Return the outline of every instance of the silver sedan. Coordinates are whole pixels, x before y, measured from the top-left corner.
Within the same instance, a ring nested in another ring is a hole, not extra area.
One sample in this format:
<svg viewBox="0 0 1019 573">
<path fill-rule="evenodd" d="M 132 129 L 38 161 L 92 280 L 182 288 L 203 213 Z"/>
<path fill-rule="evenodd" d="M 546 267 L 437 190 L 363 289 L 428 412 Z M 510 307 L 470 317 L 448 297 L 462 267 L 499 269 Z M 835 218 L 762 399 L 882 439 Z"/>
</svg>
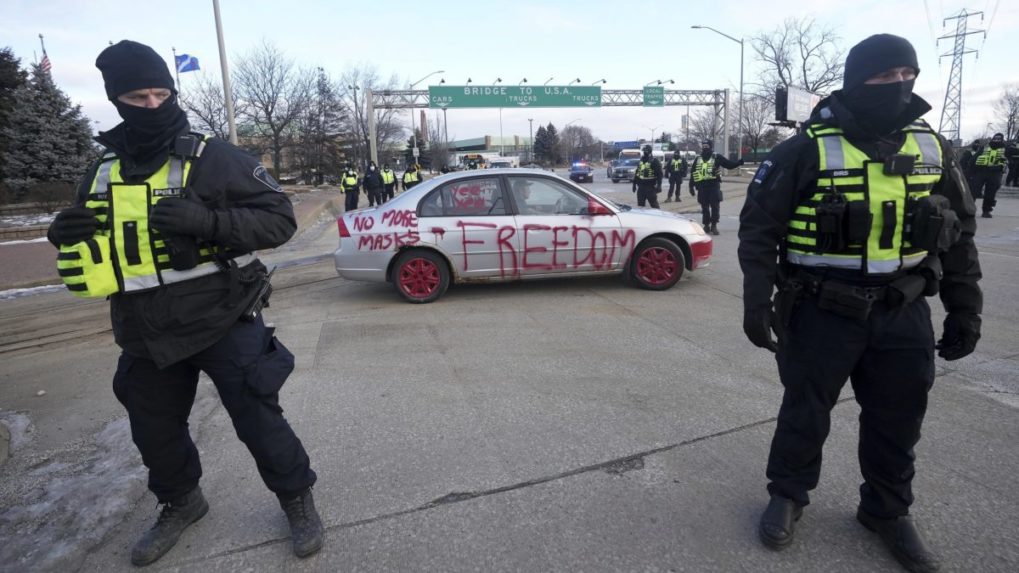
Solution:
<svg viewBox="0 0 1019 573">
<path fill-rule="evenodd" d="M 698 223 L 672 213 L 617 204 L 547 171 L 527 169 L 502 169 L 495 171 L 473 171 L 445 174 L 421 184 L 382 205 L 345 213 L 338 220 L 340 243 L 333 256 L 338 274 L 346 279 L 394 283 L 398 293 L 410 303 L 434 302 L 452 283 L 503 281 L 537 278 L 621 274 L 637 286 L 651 290 L 667 290 L 678 282 L 684 271 L 706 266 L 712 254 L 712 240 Z"/>
</svg>

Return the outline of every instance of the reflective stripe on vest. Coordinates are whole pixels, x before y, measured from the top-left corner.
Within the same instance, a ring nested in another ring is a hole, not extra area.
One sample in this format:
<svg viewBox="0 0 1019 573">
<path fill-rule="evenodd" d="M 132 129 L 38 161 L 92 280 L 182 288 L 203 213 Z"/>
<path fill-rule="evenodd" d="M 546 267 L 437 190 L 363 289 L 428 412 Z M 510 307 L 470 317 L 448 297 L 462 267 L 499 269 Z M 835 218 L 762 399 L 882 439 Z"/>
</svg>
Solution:
<svg viewBox="0 0 1019 573">
<path fill-rule="evenodd" d="M 651 162 L 641 161 L 636 171 L 636 178 L 640 180 L 653 180 L 655 177 Z"/>
<path fill-rule="evenodd" d="M 818 182 L 812 196 L 798 205 L 788 223 L 786 240 L 787 260 L 798 265 L 860 270 L 868 274 L 885 274 L 914 267 L 927 255 L 926 251 L 912 246 L 905 237 L 915 201 L 928 195 L 942 176 L 943 152 L 937 136 L 925 122 L 919 121 L 902 130 L 907 136 L 898 152 L 916 157 L 913 173 L 906 175 L 885 175 L 883 162 L 873 161 L 849 142 L 838 128 L 820 126 L 807 129 L 807 135 L 817 140 L 819 159 Z M 866 243 L 849 244 L 842 251 L 824 251 L 818 244 L 817 220 L 815 208 L 825 196 L 832 193 L 842 194 L 846 201 L 866 201 L 872 219 Z"/>
<path fill-rule="evenodd" d="M 383 170 L 382 175 L 383 182 L 386 186 L 395 182 L 395 174 L 390 170 Z"/>
<path fill-rule="evenodd" d="M 674 173 L 678 173 L 682 168 L 682 164 L 681 160 L 672 160 L 671 162 L 672 166 L 672 170 Z"/>
<path fill-rule="evenodd" d="M 992 149 L 988 146 L 983 151 L 974 161 L 974 165 L 980 167 L 1003 167 L 1005 163 L 1004 149 Z"/>
<path fill-rule="evenodd" d="M 95 238 L 103 237 L 110 247 L 110 258 L 120 292 L 136 292 L 212 274 L 222 270 L 214 257 L 214 250 L 207 248 L 199 249 L 199 264 L 192 269 L 177 271 L 172 269 L 167 247 L 158 231 L 149 227 L 149 216 L 153 206 L 164 197 L 184 197 L 184 188 L 194 160 L 171 156 L 164 165 L 141 184 L 125 184 L 120 174 L 120 161 L 114 156 L 106 156 L 100 166 L 86 199 L 85 206 L 94 209 L 101 224 L 100 231 Z M 249 264 L 256 259 L 252 253 L 233 258 L 238 267 Z M 200 154 L 204 149 L 204 140 L 198 147 L 196 153 Z"/>
<path fill-rule="evenodd" d="M 715 157 L 713 153 L 709 160 L 705 161 L 702 156 L 696 156 L 691 172 L 694 183 L 720 179 L 715 171 Z"/>
</svg>

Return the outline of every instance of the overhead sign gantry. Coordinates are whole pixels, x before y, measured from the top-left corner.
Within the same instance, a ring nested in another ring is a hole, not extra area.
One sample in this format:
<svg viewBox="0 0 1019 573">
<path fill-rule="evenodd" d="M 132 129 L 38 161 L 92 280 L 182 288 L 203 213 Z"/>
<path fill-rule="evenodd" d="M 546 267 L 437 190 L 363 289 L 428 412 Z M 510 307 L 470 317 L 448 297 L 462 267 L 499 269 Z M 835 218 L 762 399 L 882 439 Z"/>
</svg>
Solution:
<svg viewBox="0 0 1019 573">
<path fill-rule="evenodd" d="M 727 112 L 729 95 L 727 90 L 667 90 L 662 86 L 646 86 L 642 89 L 630 90 L 606 90 L 599 86 L 464 85 L 459 86 L 437 85 L 424 90 L 366 90 L 366 103 L 372 159 L 377 162 L 376 133 L 374 108 L 395 109 L 436 109 L 519 108 L 614 107 L 625 106 L 648 107 L 681 106 L 710 106 L 714 108 L 716 125 L 722 125 L 723 154 L 728 155 L 729 125 Z"/>
</svg>

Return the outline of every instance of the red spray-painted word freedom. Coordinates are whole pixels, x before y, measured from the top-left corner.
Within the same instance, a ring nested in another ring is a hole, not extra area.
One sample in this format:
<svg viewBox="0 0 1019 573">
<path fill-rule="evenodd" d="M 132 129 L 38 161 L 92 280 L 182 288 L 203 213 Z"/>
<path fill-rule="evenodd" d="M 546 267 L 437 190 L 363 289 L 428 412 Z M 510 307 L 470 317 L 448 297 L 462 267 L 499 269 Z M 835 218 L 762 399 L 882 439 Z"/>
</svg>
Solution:
<svg viewBox="0 0 1019 573">
<path fill-rule="evenodd" d="M 491 252 L 493 248 L 498 252 L 501 276 L 517 274 L 522 270 L 559 270 L 589 266 L 597 270 L 609 268 L 616 260 L 626 260 L 635 248 L 635 234 L 633 230 L 594 230 L 587 226 L 553 226 L 533 224 L 524 225 L 520 232 L 513 226 L 499 226 L 494 223 L 457 220 L 456 225 L 460 230 L 459 242 L 464 255 L 462 265 L 463 272 L 470 270 L 470 251 Z M 376 222 L 374 216 L 354 216 L 353 227 L 355 231 L 369 233 L 358 238 L 357 250 L 377 251 L 397 249 L 418 244 L 421 239 L 417 229 L 418 221 L 414 210 L 385 211 L 379 224 L 379 229 L 375 229 Z M 494 244 L 472 231 L 494 229 Z M 445 240 L 445 229 L 433 226 L 430 231 L 438 242 Z M 473 196 L 469 194 L 462 197 L 464 204 L 473 204 Z"/>
</svg>

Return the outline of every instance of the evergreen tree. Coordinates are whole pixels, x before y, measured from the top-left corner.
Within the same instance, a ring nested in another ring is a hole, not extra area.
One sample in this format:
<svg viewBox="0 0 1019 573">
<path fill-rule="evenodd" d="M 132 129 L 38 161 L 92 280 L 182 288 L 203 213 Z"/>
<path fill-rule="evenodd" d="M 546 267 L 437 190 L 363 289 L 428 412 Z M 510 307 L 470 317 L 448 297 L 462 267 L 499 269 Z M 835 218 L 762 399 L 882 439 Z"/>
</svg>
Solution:
<svg viewBox="0 0 1019 573">
<path fill-rule="evenodd" d="M 54 83 L 48 72 L 43 72 L 37 64 L 32 64 L 31 79 L 14 91 L 15 105 L 8 116 L 8 124 L 0 133 L 0 169 L 4 174 L 4 183 L 22 196 L 32 184 L 43 182 L 60 182 L 72 184 L 82 177 L 95 153 L 91 141 L 90 121 L 81 113 L 80 105 L 72 105 L 70 100 Z"/>
<path fill-rule="evenodd" d="M 8 117 L 14 106 L 15 100 L 14 92 L 25 83 L 27 76 L 26 72 L 20 69 L 20 59 L 16 58 L 9 46 L 0 50 L 0 134 L 8 123 Z M 3 160 L 0 156 L 0 182 L 4 181 L 3 166 Z M 0 155 L 4 150 L 0 148 Z"/>
<path fill-rule="evenodd" d="M 534 140 L 532 145 L 533 149 L 534 159 L 540 164 L 546 164 L 552 160 L 549 156 L 548 137 L 547 131 L 544 126 L 539 125 L 539 127 L 534 137 Z"/>
<path fill-rule="evenodd" d="M 550 161 L 553 165 L 557 165 L 562 161 L 562 157 L 560 145 L 560 138 L 557 130 L 554 125 L 550 122 L 546 128 L 547 142 L 549 151 Z"/>
</svg>

